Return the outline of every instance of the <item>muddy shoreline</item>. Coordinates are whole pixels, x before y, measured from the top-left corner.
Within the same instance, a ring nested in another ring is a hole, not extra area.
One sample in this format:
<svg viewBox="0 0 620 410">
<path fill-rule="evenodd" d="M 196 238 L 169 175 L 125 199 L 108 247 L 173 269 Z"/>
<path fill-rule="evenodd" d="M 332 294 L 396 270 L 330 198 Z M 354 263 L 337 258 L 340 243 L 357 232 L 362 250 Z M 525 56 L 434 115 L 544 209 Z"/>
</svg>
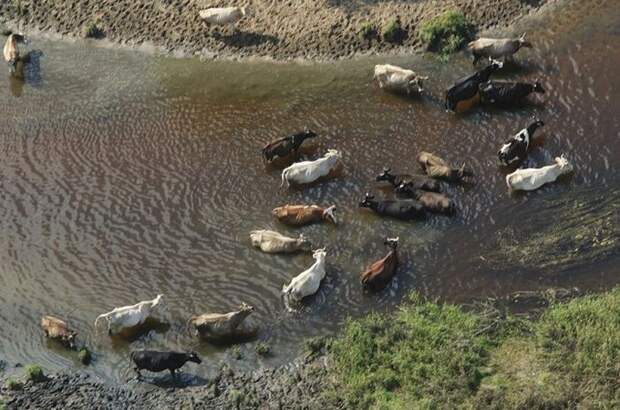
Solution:
<svg viewBox="0 0 620 410">
<path fill-rule="evenodd" d="M 27 381 L 20 390 L 10 391 L 7 387 L 6 379 L 1 377 L 0 397 L 7 409 L 121 409 L 192 409 L 197 408 L 220 409 L 303 409 L 336 408 L 340 405 L 332 399 L 328 399 L 322 394 L 332 383 L 329 372 L 330 360 L 324 351 L 298 359 L 288 365 L 275 368 L 263 368 L 250 372 L 236 372 L 225 364 L 214 378 L 204 379 L 190 375 L 191 369 L 180 372 L 178 383 L 173 383 L 168 373 L 145 373 L 144 382 L 138 382 L 134 377 L 126 383 L 112 383 L 99 378 L 83 370 L 62 372 L 49 375 L 46 381 L 36 383 Z"/>
<path fill-rule="evenodd" d="M 386 54 L 420 50 L 424 47 L 419 38 L 419 29 L 423 22 L 449 9 L 456 8 L 462 10 L 479 31 L 509 26 L 524 16 L 535 12 L 550 1 L 546 0 L 519 1 L 515 0 L 473 0 L 382 2 L 355 0 L 336 1 L 332 0 L 281 3 L 268 0 L 245 0 L 234 3 L 240 6 L 248 6 L 252 13 L 237 23 L 236 29 L 210 27 L 199 18 L 198 11 L 213 4 L 204 1 L 182 0 L 162 0 L 154 2 L 120 0 L 96 2 L 85 0 L 72 0 L 64 3 L 62 9 L 49 0 L 21 0 L 0 3 L 0 23 L 25 32 L 41 32 L 69 38 L 83 37 L 87 27 L 95 25 L 97 36 L 117 44 L 130 46 L 151 45 L 162 52 L 177 55 L 192 55 L 210 59 L 231 59 L 259 57 L 277 60 L 333 60 L 368 54 Z M 406 35 L 400 42 L 389 42 L 382 37 L 382 30 L 398 16 Z M 365 39 L 359 31 L 368 23 L 378 32 L 375 38 Z"/>
</svg>

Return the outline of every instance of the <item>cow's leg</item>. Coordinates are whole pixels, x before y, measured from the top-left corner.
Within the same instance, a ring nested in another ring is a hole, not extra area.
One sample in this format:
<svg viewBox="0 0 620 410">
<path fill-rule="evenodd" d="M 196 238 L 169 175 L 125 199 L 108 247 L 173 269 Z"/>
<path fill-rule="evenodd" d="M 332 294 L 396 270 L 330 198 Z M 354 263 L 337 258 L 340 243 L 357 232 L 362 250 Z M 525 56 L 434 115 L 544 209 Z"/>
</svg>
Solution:
<svg viewBox="0 0 620 410">
<path fill-rule="evenodd" d="M 133 368 L 135 369 L 134 370 L 137 374 L 137 379 L 140 380 L 142 379 L 142 376 L 139 368 L 137 366 Z"/>
<path fill-rule="evenodd" d="M 481 57 L 477 54 L 476 53 L 472 54 L 474 55 L 473 65 L 475 66 L 479 60 L 480 58 Z"/>
<path fill-rule="evenodd" d="M 175 369 L 169 369 L 169 370 L 171 374 L 172 379 L 176 381 L 176 373 Z"/>
</svg>

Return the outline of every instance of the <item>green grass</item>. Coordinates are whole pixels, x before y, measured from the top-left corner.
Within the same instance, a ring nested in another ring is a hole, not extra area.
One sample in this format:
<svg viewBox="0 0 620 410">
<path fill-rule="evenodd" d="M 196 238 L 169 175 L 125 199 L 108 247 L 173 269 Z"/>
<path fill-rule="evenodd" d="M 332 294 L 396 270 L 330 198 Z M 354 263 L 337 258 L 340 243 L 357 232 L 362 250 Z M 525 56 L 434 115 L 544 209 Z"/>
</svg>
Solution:
<svg viewBox="0 0 620 410">
<path fill-rule="evenodd" d="M 35 364 L 33 364 L 26 367 L 25 370 L 27 380 L 34 382 L 40 382 L 45 381 L 46 378 L 42 369 L 39 365 Z"/>
<path fill-rule="evenodd" d="M 453 9 L 445 12 L 423 23 L 420 30 L 420 38 L 426 44 L 428 49 L 436 52 L 444 56 L 451 54 L 457 51 L 469 40 L 473 37 L 475 31 L 473 26 L 461 11 Z"/>
<path fill-rule="evenodd" d="M 393 43 L 401 43 L 404 38 L 406 34 L 402 27 L 399 17 L 394 19 L 391 19 L 386 22 L 382 29 L 382 36 L 385 41 Z"/>
<path fill-rule="evenodd" d="M 6 388 L 9 390 L 13 390 L 13 391 L 17 390 L 21 390 L 23 386 L 23 384 L 19 381 L 11 377 L 8 377 L 6 381 Z"/>
<path fill-rule="evenodd" d="M 466 312 L 457 306 L 429 302 L 416 295 L 394 314 L 374 314 L 348 323 L 342 335 L 334 341 L 331 348 L 336 379 L 335 392 L 324 392 L 327 397 L 338 397 L 347 408 L 402 409 L 491 409 L 620 408 L 620 287 L 605 294 L 576 299 L 568 303 L 552 305 L 538 320 L 518 319 L 489 308 L 482 311 Z"/>
</svg>

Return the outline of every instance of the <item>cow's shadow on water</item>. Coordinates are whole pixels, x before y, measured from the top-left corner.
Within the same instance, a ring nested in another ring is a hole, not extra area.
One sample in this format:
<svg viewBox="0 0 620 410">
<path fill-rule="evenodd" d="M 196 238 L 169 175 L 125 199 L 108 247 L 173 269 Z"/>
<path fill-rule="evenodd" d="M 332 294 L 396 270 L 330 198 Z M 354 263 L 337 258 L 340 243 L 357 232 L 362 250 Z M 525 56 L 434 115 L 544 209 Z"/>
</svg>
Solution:
<svg viewBox="0 0 620 410">
<path fill-rule="evenodd" d="M 279 40 L 276 36 L 252 32 L 236 31 L 229 34 L 223 34 L 219 32 L 215 32 L 211 35 L 214 39 L 222 42 L 228 46 L 238 48 L 259 46 L 266 43 L 273 45 L 277 44 Z"/>
</svg>

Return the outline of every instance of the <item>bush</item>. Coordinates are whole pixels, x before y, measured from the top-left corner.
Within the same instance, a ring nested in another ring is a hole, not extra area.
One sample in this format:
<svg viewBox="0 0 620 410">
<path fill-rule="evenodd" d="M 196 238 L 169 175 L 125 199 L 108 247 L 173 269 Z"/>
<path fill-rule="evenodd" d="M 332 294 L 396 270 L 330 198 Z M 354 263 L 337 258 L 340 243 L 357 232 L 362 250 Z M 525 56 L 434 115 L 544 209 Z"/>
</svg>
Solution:
<svg viewBox="0 0 620 410">
<path fill-rule="evenodd" d="M 98 25 L 95 21 L 88 21 L 90 22 L 86 23 L 82 29 L 82 33 L 81 34 L 83 38 L 99 38 L 103 36 L 103 31 Z"/>
<path fill-rule="evenodd" d="M 382 32 L 382 36 L 384 40 L 393 43 L 401 43 L 404 39 L 406 37 L 406 33 L 403 29 L 401 24 L 400 17 L 394 18 L 396 19 L 388 20 L 384 26 Z"/>
<path fill-rule="evenodd" d="M 78 358 L 82 364 L 86 365 L 90 364 L 91 360 L 92 360 L 92 356 L 88 348 L 84 347 L 82 348 L 81 348 L 78 354 Z"/>
<path fill-rule="evenodd" d="M 368 22 L 364 22 L 361 26 L 359 32 L 358 32 L 362 40 L 369 40 L 376 37 L 377 35 L 377 31 L 375 27 L 372 23 Z"/>
<path fill-rule="evenodd" d="M 258 342 L 255 349 L 257 354 L 261 356 L 266 356 L 270 355 L 271 351 L 270 347 L 267 343 L 263 342 Z"/>
<path fill-rule="evenodd" d="M 23 386 L 22 383 L 15 379 L 11 377 L 8 377 L 6 383 L 6 387 L 7 389 L 15 391 L 16 390 L 21 390 Z"/>
<path fill-rule="evenodd" d="M 34 382 L 40 382 L 45 381 L 46 378 L 42 369 L 39 365 L 33 364 L 28 366 L 27 366 L 25 370 L 27 380 Z"/>
<path fill-rule="evenodd" d="M 445 12 L 423 23 L 420 32 L 420 37 L 423 42 L 426 43 L 429 50 L 437 52 L 443 55 L 447 55 L 457 51 L 468 41 L 473 37 L 475 31 L 473 26 L 461 11 L 453 9 Z"/>
</svg>

